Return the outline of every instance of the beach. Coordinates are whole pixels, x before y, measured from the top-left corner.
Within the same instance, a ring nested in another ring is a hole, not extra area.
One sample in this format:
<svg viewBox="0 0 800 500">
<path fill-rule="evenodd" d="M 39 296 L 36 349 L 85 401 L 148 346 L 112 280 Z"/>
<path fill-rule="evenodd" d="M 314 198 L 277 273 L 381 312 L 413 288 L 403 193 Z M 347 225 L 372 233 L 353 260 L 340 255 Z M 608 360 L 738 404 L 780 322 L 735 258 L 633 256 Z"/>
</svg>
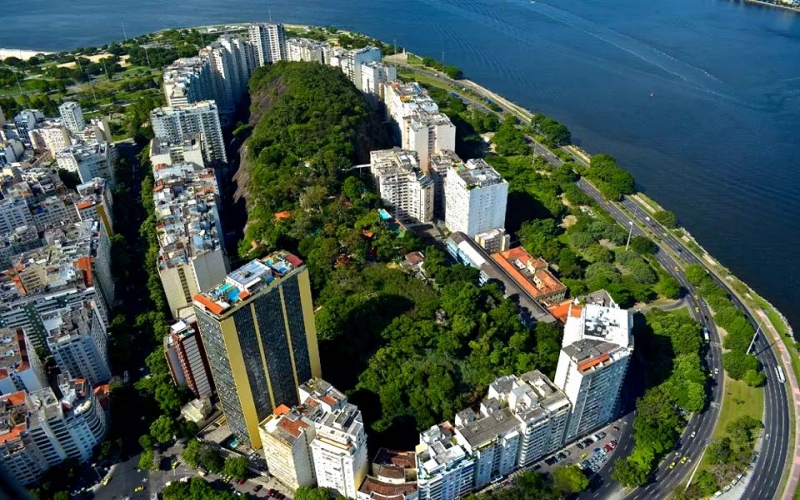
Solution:
<svg viewBox="0 0 800 500">
<path fill-rule="evenodd" d="M 0 48 L 0 59 L 4 59 L 10 57 L 16 57 L 23 60 L 27 60 L 34 56 L 38 54 L 49 54 L 52 52 L 44 51 L 39 51 L 19 49 L 14 49 Z"/>
</svg>

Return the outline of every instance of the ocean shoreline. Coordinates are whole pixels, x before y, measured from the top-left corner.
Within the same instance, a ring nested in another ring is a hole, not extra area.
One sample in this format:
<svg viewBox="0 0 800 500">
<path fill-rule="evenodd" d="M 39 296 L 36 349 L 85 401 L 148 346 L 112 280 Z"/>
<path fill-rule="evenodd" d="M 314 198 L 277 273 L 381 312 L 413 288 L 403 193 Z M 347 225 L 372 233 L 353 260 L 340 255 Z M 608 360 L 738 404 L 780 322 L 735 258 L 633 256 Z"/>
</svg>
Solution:
<svg viewBox="0 0 800 500">
<path fill-rule="evenodd" d="M 4 48 L 0 48 L 0 59 L 4 59 L 10 57 L 16 57 L 23 60 L 27 60 L 39 54 L 51 54 L 54 52 L 39 50 L 20 49 Z"/>
</svg>

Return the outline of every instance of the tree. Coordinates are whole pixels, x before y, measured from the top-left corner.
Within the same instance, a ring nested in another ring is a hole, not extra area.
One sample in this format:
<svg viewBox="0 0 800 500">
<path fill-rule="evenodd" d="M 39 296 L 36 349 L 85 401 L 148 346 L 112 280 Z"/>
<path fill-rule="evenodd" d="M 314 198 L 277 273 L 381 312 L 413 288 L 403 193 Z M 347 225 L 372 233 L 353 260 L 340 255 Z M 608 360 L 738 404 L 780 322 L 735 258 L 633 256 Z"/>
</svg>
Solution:
<svg viewBox="0 0 800 500">
<path fill-rule="evenodd" d="M 647 480 L 647 470 L 644 470 L 627 459 L 620 459 L 615 462 L 614 469 L 612 472 L 612 478 L 614 479 L 624 486 L 629 487 L 636 487 L 645 484 Z"/>
<path fill-rule="evenodd" d="M 324 488 L 315 488 L 303 486 L 297 489 L 294 496 L 296 500 L 332 500 L 333 497 L 328 489 Z"/>
<path fill-rule="evenodd" d="M 755 387 L 759 387 L 763 385 L 766 381 L 766 376 L 762 373 L 751 369 L 746 371 L 742 379 L 748 386 Z"/>
<path fill-rule="evenodd" d="M 641 255 L 652 254 L 656 252 L 657 246 L 653 241 L 646 237 L 642 236 L 635 236 L 631 238 L 630 247 L 633 251 Z"/>
<path fill-rule="evenodd" d="M 658 292 L 668 298 L 672 299 L 676 299 L 680 297 L 681 290 L 681 286 L 679 281 L 675 278 L 671 276 L 664 276 L 661 280 L 658 285 Z"/>
<path fill-rule="evenodd" d="M 584 250 L 584 255 L 587 260 L 591 262 L 611 262 L 614 257 L 612 252 L 607 248 L 599 244 L 595 244 L 590 246 Z M 578 233 L 581 234 L 586 234 L 584 233 Z"/>
<path fill-rule="evenodd" d="M 684 269 L 684 274 L 689 282 L 693 285 L 697 286 L 701 284 L 704 280 L 708 279 L 708 273 L 705 268 L 698 264 L 691 264 Z"/>
<path fill-rule="evenodd" d="M 756 357 L 740 351 L 730 351 L 723 354 L 723 367 L 730 377 L 736 380 L 742 380 L 749 369 L 750 370 L 757 371 L 759 368 L 759 363 Z"/>
<path fill-rule="evenodd" d="M 248 462 L 247 457 L 238 457 L 230 457 L 224 460 L 223 473 L 232 477 L 240 480 L 246 477 L 248 470 Z"/>
<path fill-rule="evenodd" d="M 152 449 L 153 447 L 153 441 L 150 435 L 144 434 L 146 435 L 142 435 L 139 439 L 139 443 L 143 449 L 144 450 Z"/>
<path fill-rule="evenodd" d="M 222 472 L 224 465 L 224 460 L 218 451 L 208 446 L 202 446 L 202 447 L 197 456 L 197 462 L 199 466 L 203 467 L 209 471 L 216 474 Z"/>
<path fill-rule="evenodd" d="M 558 466 L 553 470 L 552 475 L 554 486 L 559 490 L 565 493 L 579 493 L 585 490 L 589 486 L 589 481 L 585 474 L 575 466 Z"/>
<path fill-rule="evenodd" d="M 667 228 L 671 229 L 677 227 L 677 219 L 674 213 L 670 211 L 664 210 L 659 210 L 653 214 L 653 218 Z"/>
<path fill-rule="evenodd" d="M 710 463 L 715 464 L 720 464 L 729 463 L 733 457 L 733 451 L 731 447 L 731 441 L 730 437 L 726 436 L 719 439 L 714 440 L 710 443 L 707 451 Z"/>
<path fill-rule="evenodd" d="M 187 443 L 184 449 L 181 453 L 181 456 L 185 462 L 189 465 L 193 467 L 197 467 L 198 463 L 198 458 L 202 449 L 203 445 L 196 439 L 190 439 Z"/>
<path fill-rule="evenodd" d="M 181 390 L 170 382 L 158 385 L 155 392 L 155 398 L 163 412 L 170 414 L 175 414 L 180 410 L 184 403 Z"/>
<path fill-rule="evenodd" d="M 633 176 L 628 172 L 618 167 L 615 159 L 609 155 L 601 154 L 591 156 L 589 171 L 586 172 L 586 176 L 597 184 L 598 188 L 605 197 L 614 200 L 619 200 L 622 195 L 633 193 L 635 184 Z"/>
<path fill-rule="evenodd" d="M 155 469 L 155 452 L 151 449 L 143 452 L 140 456 L 138 464 L 138 467 L 143 470 L 151 470 Z"/>
<path fill-rule="evenodd" d="M 175 423 L 173 419 L 165 415 L 161 415 L 158 419 L 153 422 L 150 427 L 150 434 L 158 443 L 165 444 L 172 440 L 175 433 Z"/>
</svg>

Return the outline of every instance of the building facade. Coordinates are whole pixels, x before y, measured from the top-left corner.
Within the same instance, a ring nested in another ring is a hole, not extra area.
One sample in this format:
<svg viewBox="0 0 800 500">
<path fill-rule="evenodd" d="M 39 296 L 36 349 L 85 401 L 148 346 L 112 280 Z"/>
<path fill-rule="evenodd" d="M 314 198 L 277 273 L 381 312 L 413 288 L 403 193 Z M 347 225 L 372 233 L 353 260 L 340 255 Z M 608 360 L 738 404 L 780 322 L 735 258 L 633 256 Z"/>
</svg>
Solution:
<svg viewBox="0 0 800 500">
<path fill-rule="evenodd" d="M 104 142 L 96 142 L 92 143 L 84 143 L 72 145 L 56 154 L 57 166 L 69 171 L 78 173 L 82 183 L 89 182 L 93 179 L 99 177 L 107 180 L 113 188 L 115 184 L 115 177 L 113 163 L 116 158 L 115 147 Z"/>
<path fill-rule="evenodd" d="M 287 59 L 287 42 L 285 38 L 285 34 L 284 25 L 269 23 L 251 25 L 248 30 L 249 41 L 253 48 L 255 63 L 259 67 Z"/>
<path fill-rule="evenodd" d="M 85 379 L 92 387 L 109 381 L 111 377 L 108 355 L 107 342 L 107 334 L 105 329 L 92 305 L 87 303 L 80 306 L 62 309 L 47 314 L 42 317 L 45 329 L 48 333 L 47 344 L 60 369 L 74 377 Z"/>
<path fill-rule="evenodd" d="M 0 329 L 0 395 L 6 395 L 20 391 L 33 392 L 48 386 L 43 366 L 33 346 L 25 335 L 22 328 L 14 329 Z"/>
<path fill-rule="evenodd" d="M 395 148 L 390 150 L 372 151 L 370 155 L 370 170 L 376 184 L 378 192 L 392 216 L 403 222 L 429 222 L 433 219 L 434 207 L 434 181 L 419 168 L 415 152 Z"/>
<path fill-rule="evenodd" d="M 187 387 L 198 398 L 204 398 L 210 396 L 213 392 L 213 383 L 205 351 L 197 327 L 196 319 L 192 316 L 181 320 L 171 326 L 169 334 L 164 338 L 164 349 L 169 368 L 174 382 L 178 385 Z"/>
<path fill-rule="evenodd" d="M 200 136 L 205 161 L 209 164 L 220 162 L 227 163 L 227 157 L 217 104 L 213 101 L 203 101 L 185 106 L 157 108 L 151 112 L 151 123 L 156 138 L 171 143 L 182 143 L 188 138 Z"/>
<path fill-rule="evenodd" d="M 473 159 L 464 164 L 457 164 L 450 168 L 444 181 L 445 201 L 445 225 L 452 232 L 462 232 L 472 238 L 477 234 L 493 229 L 505 227 L 505 221 L 508 191 L 508 184 L 496 170 L 481 159 Z"/>
<path fill-rule="evenodd" d="M 59 112 L 64 124 L 69 131 L 77 135 L 83 132 L 84 128 L 86 127 L 86 123 L 80 104 L 73 101 L 66 101 L 59 106 Z"/>
<path fill-rule="evenodd" d="M 211 289 L 194 295 L 194 307 L 218 395 L 232 432 L 254 450 L 262 447 L 258 426 L 279 404 L 294 405 L 300 402 L 297 389 L 300 381 L 321 376 L 310 283 L 307 270 L 300 259 L 287 252 L 277 252 L 261 260 L 254 260 L 228 275 L 223 282 Z"/>
<path fill-rule="evenodd" d="M 576 305 L 572 306 L 567 316 L 561 350 L 558 361 L 555 380 L 556 385 L 562 389 L 573 406 L 564 440 L 571 440 L 584 435 L 613 420 L 618 410 L 620 393 L 633 349 L 633 339 L 631 333 L 633 322 L 629 311 L 616 307 L 608 307 L 592 304 Z"/>
<path fill-rule="evenodd" d="M 453 500 L 468 495 L 473 489 L 475 470 L 475 459 L 456 441 L 455 430 L 449 422 L 433 426 L 420 434 L 420 443 L 415 450 L 417 467 L 419 500 Z"/>
</svg>

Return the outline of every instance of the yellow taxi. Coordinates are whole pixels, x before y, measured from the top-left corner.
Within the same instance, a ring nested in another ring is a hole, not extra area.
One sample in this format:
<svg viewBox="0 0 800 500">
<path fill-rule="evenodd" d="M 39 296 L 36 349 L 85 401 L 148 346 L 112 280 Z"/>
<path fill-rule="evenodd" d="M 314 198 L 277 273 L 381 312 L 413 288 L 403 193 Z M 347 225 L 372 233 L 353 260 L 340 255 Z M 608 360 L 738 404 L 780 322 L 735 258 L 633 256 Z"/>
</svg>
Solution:
<svg viewBox="0 0 800 500">
<path fill-rule="evenodd" d="M 674 468 L 676 464 L 677 463 L 673 461 L 669 466 L 669 469 L 674 469 Z"/>
<path fill-rule="evenodd" d="M 688 458 L 687 456 L 683 456 L 680 461 L 681 464 L 685 464 L 687 462 Z"/>
<path fill-rule="evenodd" d="M 144 490 L 144 486 L 138 486 L 134 488 L 134 492 L 140 492 Z"/>
</svg>

